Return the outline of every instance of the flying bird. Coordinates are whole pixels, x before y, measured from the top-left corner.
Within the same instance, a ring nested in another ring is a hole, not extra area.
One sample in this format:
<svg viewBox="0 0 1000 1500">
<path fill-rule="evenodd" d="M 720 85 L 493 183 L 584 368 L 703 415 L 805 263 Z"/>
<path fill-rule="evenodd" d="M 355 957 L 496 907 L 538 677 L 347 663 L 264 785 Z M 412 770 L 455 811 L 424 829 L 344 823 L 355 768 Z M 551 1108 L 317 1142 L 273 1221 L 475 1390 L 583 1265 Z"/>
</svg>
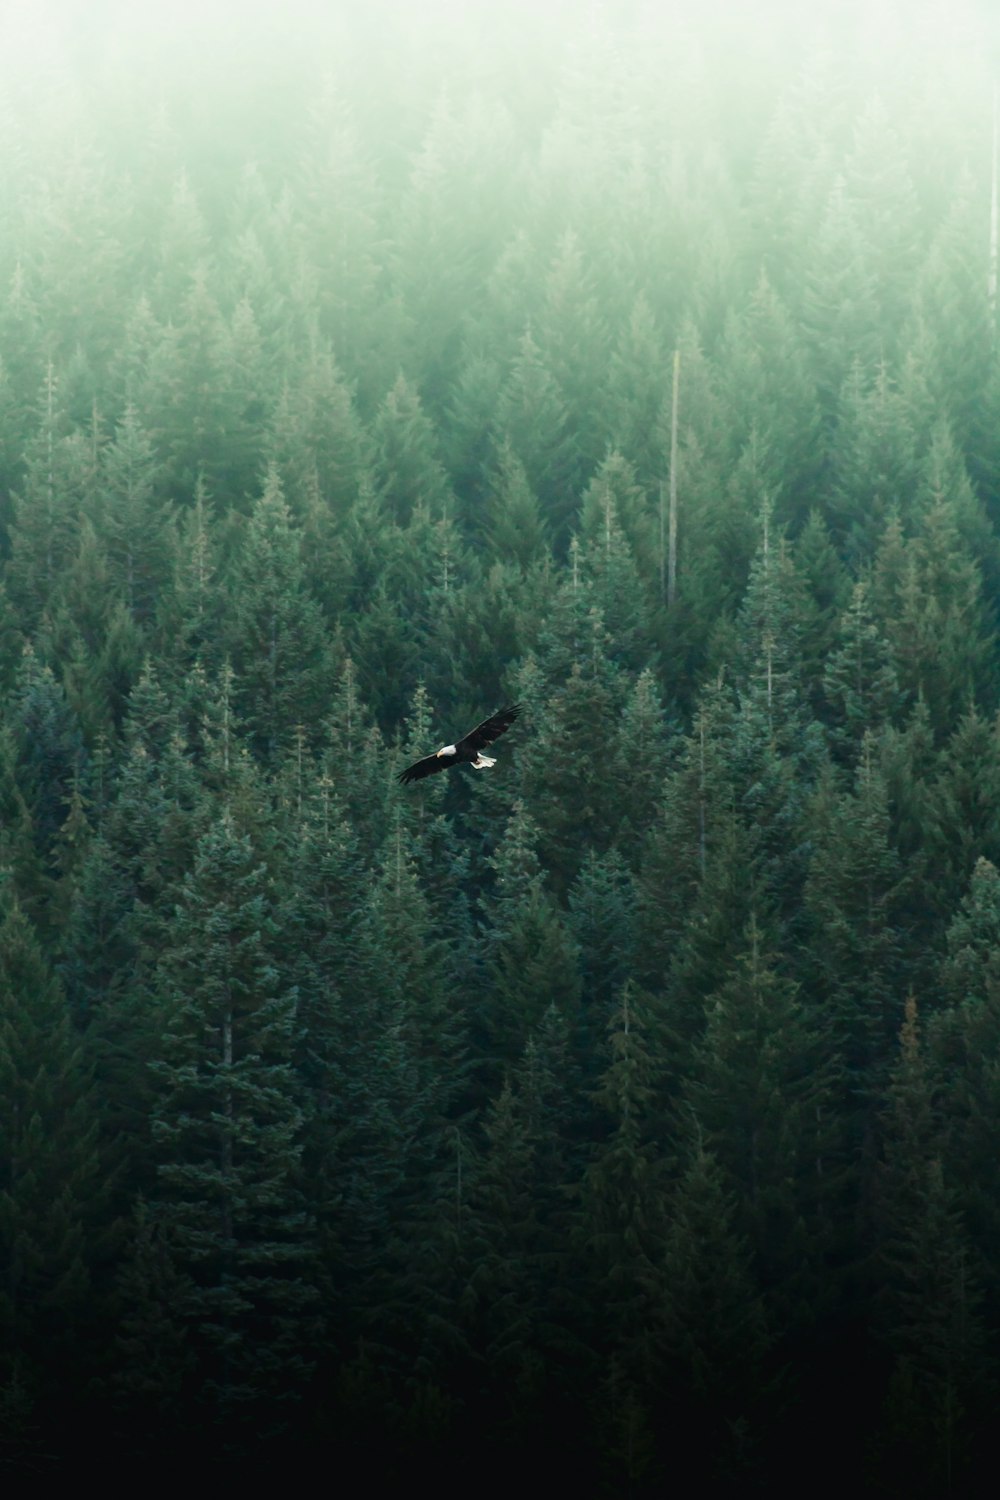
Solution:
<svg viewBox="0 0 1000 1500">
<path fill-rule="evenodd" d="M 400 773 L 397 779 L 404 785 L 459 764 L 468 764 L 475 769 L 492 767 L 496 760 L 481 753 L 484 748 L 493 744 L 511 725 L 520 712 L 517 704 L 503 709 L 481 723 L 455 744 L 445 745 L 435 753 L 418 761 Z"/>
</svg>

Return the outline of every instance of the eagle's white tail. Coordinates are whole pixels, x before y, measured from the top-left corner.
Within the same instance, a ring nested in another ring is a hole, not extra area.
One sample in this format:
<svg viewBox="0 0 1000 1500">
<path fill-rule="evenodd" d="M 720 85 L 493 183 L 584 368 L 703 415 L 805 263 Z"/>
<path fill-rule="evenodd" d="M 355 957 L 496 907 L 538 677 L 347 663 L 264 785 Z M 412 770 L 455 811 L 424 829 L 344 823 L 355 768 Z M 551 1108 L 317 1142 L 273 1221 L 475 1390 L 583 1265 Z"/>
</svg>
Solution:
<svg viewBox="0 0 1000 1500">
<path fill-rule="evenodd" d="M 488 757 L 482 754 L 477 752 L 477 757 L 471 764 L 472 768 L 481 769 L 491 767 L 496 763 L 495 758 Z"/>
</svg>

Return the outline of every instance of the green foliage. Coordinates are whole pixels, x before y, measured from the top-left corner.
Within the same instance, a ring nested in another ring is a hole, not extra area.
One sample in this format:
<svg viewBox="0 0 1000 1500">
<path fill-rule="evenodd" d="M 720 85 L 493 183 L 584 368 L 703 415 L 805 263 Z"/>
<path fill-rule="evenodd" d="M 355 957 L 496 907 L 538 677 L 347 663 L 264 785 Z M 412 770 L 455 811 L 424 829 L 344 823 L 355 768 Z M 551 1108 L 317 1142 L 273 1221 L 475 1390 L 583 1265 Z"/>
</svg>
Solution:
<svg viewBox="0 0 1000 1500">
<path fill-rule="evenodd" d="M 854 587 L 850 604 L 842 615 L 836 642 L 824 668 L 823 687 L 832 720 L 831 738 L 838 751 L 855 756 L 866 733 L 877 735 L 881 728 L 896 717 L 902 698 L 889 646 L 873 618 L 868 583 L 860 580 Z"/>
<path fill-rule="evenodd" d="M 265 871 L 227 811 L 198 842 L 192 868 L 180 886 L 170 948 L 160 954 L 155 987 L 163 1026 L 162 1054 L 154 1066 L 156 1085 L 150 1119 L 158 1174 L 149 1209 L 182 1284 L 171 1311 L 196 1350 L 199 1388 L 216 1422 L 281 1422 L 282 1408 L 302 1390 L 309 1368 L 307 1323 L 317 1300 L 308 1275 L 313 1254 L 312 1225 L 300 1183 L 303 1115 L 292 1064 L 297 1037 L 296 995 L 283 984 L 274 962 L 273 902 Z"/>
<path fill-rule="evenodd" d="M 118 592 L 130 615 L 138 621 L 148 621 L 156 611 L 158 581 L 164 577 L 167 540 L 168 511 L 157 495 L 159 476 L 152 443 L 139 422 L 135 408 L 129 405 L 111 443 L 103 452 L 100 477 L 102 537 L 108 558 L 111 584 Z"/>
<path fill-rule="evenodd" d="M 87 1466 L 111 1444 L 140 1471 L 238 1463 L 262 1482 L 303 1456 L 334 1474 L 360 1457 L 371 1484 L 394 1493 L 431 1473 L 447 1488 L 486 1467 L 500 1484 L 645 1497 L 686 1466 L 726 1493 L 788 1488 L 790 1430 L 808 1432 L 844 1493 L 960 1493 L 984 1455 L 1000 1316 L 998 1120 L 1000 397 L 988 155 L 991 39 L 975 17 L 844 16 L 840 26 L 777 3 L 682 17 L 669 5 L 435 7 L 297 5 L 226 28 L 205 5 L 177 29 L 59 16 L 0 28 L 0 1069 L 6 1126 L 0 1133 L 0 1463 Z M 395 772 L 510 701 L 523 707 L 488 772 L 457 769 L 404 789 Z"/>
<path fill-rule="evenodd" d="M 651 1105 L 658 1080 L 658 1062 L 647 1002 L 626 982 L 608 1024 L 607 1061 L 594 1098 L 608 1124 L 588 1166 L 582 1190 L 585 1215 L 583 1229 L 593 1282 L 601 1289 L 602 1342 L 619 1355 L 633 1379 L 643 1385 L 650 1383 L 656 1363 L 654 1320 L 662 1294 L 660 1256 L 667 1225 L 665 1166 L 651 1134 Z"/>
<path fill-rule="evenodd" d="M 88 1323 L 89 1271 L 99 1252 L 94 1230 L 103 1209 L 92 1085 L 60 986 L 49 970 L 28 919 L 9 899 L 0 924 L 0 1093 L 4 1102 L 0 1155 L 0 1264 L 3 1272 L 0 1296 L 1 1366 L 5 1383 L 29 1377 L 51 1393 L 60 1386 L 60 1360 L 78 1370 L 83 1353 L 80 1342 Z"/>
<path fill-rule="evenodd" d="M 487 972 L 492 994 L 485 1009 L 488 1057 L 511 1060 L 522 1051 L 530 1034 L 550 1005 L 570 1022 L 575 1021 L 580 994 L 580 979 L 576 946 L 563 915 L 544 884 L 536 849 L 538 829 L 519 801 L 515 805 L 503 839 L 491 860 L 496 876 L 494 895 L 489 907 Z"/>
<path fill-rule="evenodd" d="M 826 1001 L 826 1011 L 839 1051 L 856 1089 L 866 1091 L 885 1067 L 902 997 L 903 973 L 900 952 L 904 927 L 903 894 L 899 854 L 892 844 L 886 783 L 874 762 L 871 740 L 865 739 L 853 791 L 833 798 L 825 788 L 818 796 L 814 812 L 814 846 L 805 892 L 806 908 L 816 928 L 813 949 L 818 962 L 813 982 Z"/>
<path fill-rule="evenodd" d="M 234 609 L 225 632 L 236 677 L 236 702 L 251 732 L 253 745 L 272 761 L 296 724 L 315 723 L 328 682 L 325 641 L 318 606 L 308 593 L 304 576 L 299 537 L 292 524 L 276 470 L 272 468 L 246 525 L 245 538 L 236 563 L 232 589 Z"/>
<path fill-rule="evenodd" d="M 888 1092 L 885 1162 L 882 1189 L 882 1257 L 887 1270 L 886 1338 L 896 1357 L 887 1397 L 888 1418 L 886 1440 L 893 1469 L 907 1474 L 918 1493 L 947 1492 L 970 1474 L 976 1423 L 984 1419 L 991 1396 L 979 1282 L 956 1194 L 947 1183 L 930 1080 L 922 1053 L 915 1002 L 910 998 L 900 1038 L 900 1053 Z"/>
<path fill-rule="evenodd" d="M 662 1271 L 666 1289 L 661 1314 L 666 1342 L 683 1390 L 695 1401 L 720 1394 L 744 1398 L 753 1388 L 746 1378 L 750 1371 L 759 1378 L 769 1337 L 763 1307 L 755 1286 L 748 1252 L 734 1225 L 734 1209 L 718 1164 L 700 1143 L 694 1144 L 670 1203 L 670 1225 L 665 1239 Z"/>
</svg>

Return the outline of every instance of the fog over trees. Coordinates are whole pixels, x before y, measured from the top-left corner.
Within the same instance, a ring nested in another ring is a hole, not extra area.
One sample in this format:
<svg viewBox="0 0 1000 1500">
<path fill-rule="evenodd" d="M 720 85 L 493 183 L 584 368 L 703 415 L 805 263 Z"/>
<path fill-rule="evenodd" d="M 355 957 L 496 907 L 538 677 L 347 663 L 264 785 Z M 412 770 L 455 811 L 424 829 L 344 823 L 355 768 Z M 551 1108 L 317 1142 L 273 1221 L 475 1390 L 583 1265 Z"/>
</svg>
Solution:
<svg viewBox="0 0 1000 1500">
<path fill-rule="evenodd" d="M 988 1494 L 1000 1337 L 1000 373 L 997 342 L 997 24 L 976 6 L 734 4 L 141 6 L 107 3 L 0 10 L 0 1472 L 54 1483 L 94 1472 L 176 1480 L 209 1471 L 273 1480 L 315 1462 L 332 1481 L 488 1494 L 516 1483 L 639 1500 L 697 1474 L 701 1492 L 743 1496 L 825 1475 L 852 1495 L 936 1497 Z M 454 771 L 402 788 L 395 773 L 514 701 L 523 707 L 487 771 Z"/>
</svg>

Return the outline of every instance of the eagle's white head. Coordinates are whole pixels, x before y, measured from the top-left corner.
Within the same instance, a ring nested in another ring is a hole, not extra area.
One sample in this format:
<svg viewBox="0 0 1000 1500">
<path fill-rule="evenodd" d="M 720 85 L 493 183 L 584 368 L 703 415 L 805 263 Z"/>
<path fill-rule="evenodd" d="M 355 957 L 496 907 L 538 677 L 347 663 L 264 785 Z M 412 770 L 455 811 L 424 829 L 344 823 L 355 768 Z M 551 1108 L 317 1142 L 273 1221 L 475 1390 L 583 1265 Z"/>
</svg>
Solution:
<svg viewBox="0 0 1000 1500">
<path fill-rule="evenodd" d="M 446 745 L 437 751 L 435 757 L 440 758 L 444 756 L 451 756 L 456 754 L 456 747 L 453 745 Z"/>
</svg>

